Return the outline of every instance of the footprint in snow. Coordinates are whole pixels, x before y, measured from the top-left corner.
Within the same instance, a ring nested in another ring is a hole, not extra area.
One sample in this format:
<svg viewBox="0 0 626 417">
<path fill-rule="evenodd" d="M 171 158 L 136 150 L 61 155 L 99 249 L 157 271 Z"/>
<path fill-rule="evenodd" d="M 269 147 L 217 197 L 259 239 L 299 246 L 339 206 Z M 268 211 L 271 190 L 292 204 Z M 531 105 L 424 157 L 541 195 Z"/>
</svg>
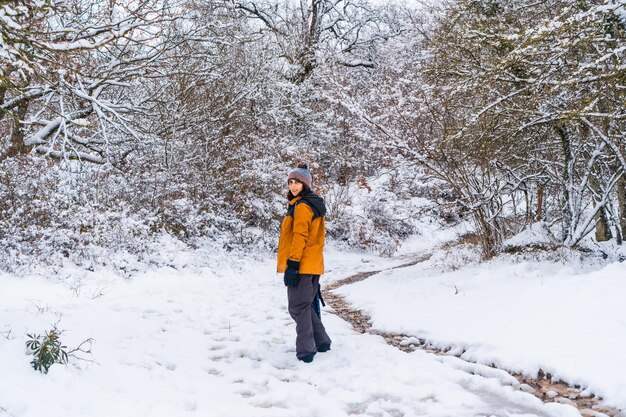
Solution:
<svg viewBox="0 0 626 417">
<path fill-rule="evenodd" d="M 214 351 L 221 350 L 225 348 L 225 346 L 221 344 L 217 344 L 212 346 L 211 347 L 210 345 L 209 350 Z"/>
<path fill-rule="evenodd" d="M 239 342 L 240 340 L 239 336 L 231 335 L 213 335 L 213 340 L 217 342 Z"/>
<path fill-rule="evenodd" d="M 262 401 L 262 402 L 254 404 L 252 404 L 256 407 L 265 409 L 276 408 L 288 409 L 288 407 L 286 404 L 278 402 L 274 403 L 266 401 Z"/>
<path fill-rule="evenodd" d="M 227 358 L 227 356 L 223 354 L 216 354 L 214 355 L 209 355 L 208 358 L 211 361 L 218 362 L 223 360 Z"/>
<path fill-rule="evenodd" d="M 254 396 L 255 394 L 248 390 L 242 390 L 244 391 L 240 391 L 238 394 L 244 398 L 250 398 Z"/>
<path fill-rule="evenodd" d="M 197 407 L 197 401 L 195 400 L 186 400 L 184 404 L 184 409 L 187 411 L 192 412 L 196 411 Z"/>
<path fill-rule="evenodd" d="M 160 364 L 162 363 L 157 363 L 158 365 L 163 366 L 168 370 L 170 371 L 174 371 L 177 369 L 177 365 L 173 363 L 169 362 L 171 363 Z"/>
</svg>

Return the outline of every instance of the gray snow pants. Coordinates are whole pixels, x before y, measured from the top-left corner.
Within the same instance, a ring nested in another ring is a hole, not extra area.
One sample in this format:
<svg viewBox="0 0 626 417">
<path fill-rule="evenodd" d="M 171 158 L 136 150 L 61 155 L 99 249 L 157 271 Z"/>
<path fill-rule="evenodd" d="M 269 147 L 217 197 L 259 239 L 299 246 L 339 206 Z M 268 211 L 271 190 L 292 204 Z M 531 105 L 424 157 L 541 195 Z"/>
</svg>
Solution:
<svg viewBox="0 0 626 417">
<path fill-rule="evenodd" d="M 299 359 L 318 350 L 316 347 L 326 343 L 330 345 L 331 341 L 320 319 L 312 308 L 312 304 L 319 288 L 319 275 L 300 275 L 300 283 L 295 287 L 287 287 L 288 291 L 288 305 L 289 313 L 296 323 L 296 354 Z"/>
</svg>

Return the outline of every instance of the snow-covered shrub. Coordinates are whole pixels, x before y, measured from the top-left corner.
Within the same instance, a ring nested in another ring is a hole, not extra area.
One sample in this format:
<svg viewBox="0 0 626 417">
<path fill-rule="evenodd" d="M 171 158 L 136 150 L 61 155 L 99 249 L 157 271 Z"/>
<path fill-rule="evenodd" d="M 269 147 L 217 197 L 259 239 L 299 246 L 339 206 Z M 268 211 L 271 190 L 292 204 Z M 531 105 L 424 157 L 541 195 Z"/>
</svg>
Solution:
<svg viewBox="0 0 626 417">
<path fill-rule="evenodd" d="M 3 160 L 0 166 L 0 244 L 6 250 L 0 251 L 0 269 L 16 272 L 28 272 L 36 264 L 53 272 L 67 262 L 89 269 L 107 265 L 127 277 L 141 269 L 140 263 L 168 263 L 169 257 L 158 244 L 163 236 L 170 236 L 185 245 L 193 247 L 209 239 L 229 250 L 242 247 L 270 250 L 276 245 L 279 213 L 283 215 L 285 198 L 271 191 L 272 183 L 259 182 L 256 187 L 227 193 L 215 186 L 198 191 L 197 177 L 169 172 L 142 172 L 130 177 L 120 175 L 112 167 L 87 165 L 63 166 L 40 157 L 27 156 Z M 181 250 L 167 243 L 168 249 Z M 231 184 L 224 181 L 223 188 Z"/>
<path fill-rule="evenodd" d="M 533 260 L 537 260 L 589 266 L 609 262 L 623 261 L 626 257 L 626 249 L 614 241 L 602 242 L 598 243 L 590 235 L 574 247 L 568 247 L 558 237 L 559 229 L 558 225 L 549 225 L 544 222 L 537 222 L 529 225 L 526 229 L 503 242 L 504 248 L 501 257 L 518 262 Z"/>
<path fill-rule="evenodd" d="M 535 250 L 552 250 L 559 246 L 559 241 L 555 237 L 545 222 L 537 222 L 530 225 L 524 230 L 508 239 L 503 242 L 503 252 L 512 254 Z"/>
<path fill-rule="evenodd" d="M 406 198 L 406 196 L 381 189 L 379 185 L 373 185 L 378 190 L 370 192 L 367 188 L 355 188 L 353 196 L 341 209 L 336 211 L 336 215 L 331 217 L 328 223 L 328 233 L 330 237 L 346 244 L 351 247 L 375 252 L 385 255 L 390 255 L 395 252 L 404 239 L 418 231 L 417 225 L 421 219 L 423 207 L 418 206 L 423 202 L 416 199 Z"/>
<path fill-rule="evenodd" d="M 11 271 L 27 271 L 33 263 L 55 268 L 69 262 L 91 269 L 110 262 L 110 252 L 136 254 L 146 252 L 157 217 L 147 210 L 137 210 L 120 196 L 125 189 L 115 178 L 107 178 L 107 183 L 101 183 L 99 170 L 77 170 L 36 157 L 27 156 L 19 158 L 7 159 L 0 164 L 0 181 L 3 185 L 0 189 L 0 244 L 6 249 L 0 253 L 0 268 Z"/>
<path fill-rule="evenodd" d="M 148 157 L 139 155 L 127 175 L 108 165 L 102 166 L 54 163 L 40 157 L 29 156 L 7 159 L 0 163 L 0 227 L 0 243 L 6 249 L 0 253 L 0 269 L 16 272 L 29 272 L 35 264 L 53 273 L 68 262 L 91 270 L 107 265 L 127 278 L 143 268 L 142 264 L 173 265 L 174 256 L 167 251 L 198 250 L 204 246 L 232 251 L 264 252 L 275 250 L 281 221 L 287 210 L 285 178 L 291 167 L 288 163 L 258 163 L 257 172 L 240 167 L 209 176 L 194 168 L 180 166 L 157 170 Z M 325 178 L 317 178 L 316 189 L 328 203 L 328 236 L 352 247 L 388 255 L 393 253 L 407 236 L 417 232 L 420 220 L 437 221 L 437 213 L 427 199 L 411 196 L 406 183 L 394 184 L 387 178 L 379 179 L 362 177 L 342 187 Z"/>
<path fill-rule="evenodd" d="M 338 219 L 346 216 L 347 211 L 353 203 L 352 200 L 355 194 L 354 188 L 350 182 L 344 186 L 333 184 L 323 190 L 323 197 L 325 201 L 327 212 L 327 219 L 332 220 Z"/>
<path fill-rule="evenodd" d="M 58 258 L 68 257 L 76 247 L 75 243 L 81 239 L 81 235 L 90 221 L 83 218 L 85 207 L 79 194 L 59 192 L 66 180 L 58 168 L 42 158 L 26 157 L 7 159 L 0 164 L 0 202 L 0 242 L 5 249 L 0 255 L 0 265 L 5 269 L 11 270 L 28 263 L 31 255 L 40 256 L 49 264 L 57 263 Z"/>
<path fill-rule="evenodd" d="M 460 269 L 464 267 L 477 264 L 482 261 L 482 255 L 477 236 L 473 234 L 462 236 L 456 241 L 445 245 L 441 250 L 434 252 L 431 258 L 431 263 L 436 270 L 443 271 L 452 271 Z"/>
</svg>

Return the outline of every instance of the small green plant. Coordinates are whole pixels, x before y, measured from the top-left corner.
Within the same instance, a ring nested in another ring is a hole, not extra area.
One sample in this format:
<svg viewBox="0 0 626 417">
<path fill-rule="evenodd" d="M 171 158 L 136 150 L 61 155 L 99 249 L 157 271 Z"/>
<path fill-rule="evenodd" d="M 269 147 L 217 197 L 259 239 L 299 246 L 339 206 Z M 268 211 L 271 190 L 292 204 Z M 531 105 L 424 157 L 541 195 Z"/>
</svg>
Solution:
<svg viewBox="0 0 626 417">
<path fill-rule="evenodd" d="M 34 357 L 31 363 L 34 369 L 47 375 L 50 366 L 56 363 L 65 364 L 68 362 L 68 356 L 67 347 L 61 344 L 60 338 L 61 332 L 54 326 L 52 330 L 46 332 L 44 336 L 33 334 L 28 334 L 29 339 L 26 343 L 26 346 L 31 352 Z"/>
</svg>

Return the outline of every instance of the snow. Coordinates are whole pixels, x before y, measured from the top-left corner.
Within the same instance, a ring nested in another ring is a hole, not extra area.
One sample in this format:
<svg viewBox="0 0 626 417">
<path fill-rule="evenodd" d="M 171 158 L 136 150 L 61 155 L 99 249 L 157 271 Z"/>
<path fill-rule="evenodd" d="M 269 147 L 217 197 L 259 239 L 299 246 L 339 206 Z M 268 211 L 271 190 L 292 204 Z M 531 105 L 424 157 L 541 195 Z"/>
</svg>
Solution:
<svg viewBox="0 0 626 417">
<path fill-rule="evenodd" d="M 518 416 L 580 416 L 571 405 L 546 404 L 519 389 L 508 374 L 479 364 L 468 364 L 456 358 L 436 356 L 419 350 L 408 354 L 386 344 L 380 336 L 358 333 L 326 307 L 322 315 L 333 341 L 332 351 L 318 354 L 312 364 L 299 363 L 294 356 L 295 327 L 286 309 L 286 292 L 276 271 L 272 253 L 242 258 L 242 254 L 206 252 L 202 268 L 183 247 L 168 267 L 145 267 L 127 280 L 107 270 L 83 271 L 66 264 L 55 277 L 0 275 L 0 370 L 0 414 L 11 416 L 178 416 L 189 415 L 250 416 L 475 416 L 479 415 Z M 78 355 L 83 359 L 71 358 L 68 365 L 52 365 L 48 374 L 40 374 L 30 368 L 31 357 L 25 352 L 26 333 L 43 333 L 55 324 L 63 333 L 60 340 L 71 349 L 90 337 L 93 341 L 91 353 Z M 326 282 L 339 279 L 358 271 L 397 266 L 402 259 L 384 259 L 369 255 L 340 252 L 329 247 L 327 259 L 332 268 L 324 278 Z M 399 269 L 392 285 L 406 270 Z M 401 292 L 396 300 L 406 300 Z"/>
<path fill-rule="evenodd" d="M 531 225 L 525 230 L 509 239 L 505 240 L 503 243 L 503 247 L 511 246 L 523 246 L 531 244 L 556 244 L 557 240 L 552 234 L 545 222 L 536 222 Z"/>
<path fill-rule="evenodd" d="M 424 339 L 433 346 L 443 348 L 461 348 L 462 358 L 482 364 L 495 364 L 501 368 L 535 377 L 540 369 L 572 385 L 576 384 L 601 397 L 609 404 L 622 409 L 626 408 L 626 380 L 623 375 L 626 364 L 623 350 L 626 345 L 626 311 L 623 305 L 623 295 L 626 291 L 626 264 L 617 262 L 602 266 L 578 261 L 555 262 L 526 260 L 505 256 L 487 263 L 477 263 L 461 268 L 445 268 L 446 264 L 454 254 L 454 249 L 448 253 L 440 252 L 427 261 L 406 268 L 388 269 L 363 281 L 339 288 L 335 291 L 370 316 L 374 330 L 400 333 Z M 511 244 L 533 241 L 526 234 L 517 237 Z"/>
<path fill-rule="evenodd" d="M 19 14 L 13 8 L 8 5 L 3 5 L 0 9 L 0 20 L 8 27 L 17 31 L 21 30 L 22 26 L 17 23 L 11 16 L 15 16 Z"/>
</svg>

